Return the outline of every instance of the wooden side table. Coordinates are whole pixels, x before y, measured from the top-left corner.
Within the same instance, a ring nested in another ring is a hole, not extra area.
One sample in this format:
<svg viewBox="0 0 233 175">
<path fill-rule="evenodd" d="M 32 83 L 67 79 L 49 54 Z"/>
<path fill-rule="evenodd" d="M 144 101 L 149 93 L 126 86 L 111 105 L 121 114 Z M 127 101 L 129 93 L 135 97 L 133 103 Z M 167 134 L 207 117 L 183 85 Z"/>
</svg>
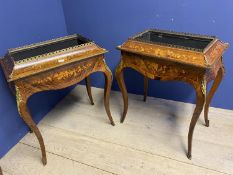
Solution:
<svg viewBox="0 0 233 175">
<path fill-rule="evenodd" d="M 101 72 L 104 74 L 105 78 L 104 103 L 107 114 L 111 124 L 115 125 L 111 115 L 109 105 L 109 99 L 112 81 L 112 74 L 105 62 L 104 55 L 106 50 L 98 46 L 93 42 L 79 35 L 73 35 L 66 37 L 35 44 L 19 48 L 9 50 L 5 57 L 1 61 L 1 65 L 4 71 L 7 80 L 13 92 L 16 96 L 17 105 L 19 113 L 22 118 L 36 136 L 40 145 L 42 153 L 42 161 L 45 166 L 47 162 L 45 147 L 41 133 L 32 118 L 27 106 L 27 101 L 33 94 L 45 91 L 62 89 L 76 84 L 82 80 L 85 79 L 88 94 L 93 105 L 93 99 L 92 99 L 89 75 L 95 72 Z"/>
<path fill-rule="evenodd" d="M 191 160 L 192 142 L 194 127 L 205 105 L 204 113 L 206 126 L 209 126 L 208 111 L 211 100 L 221 81 L 224 74 L 224 68 L 222 58 L 223 53 L 228 46 L 228 44 L 222 42 L 215 37 L 196 35 L 191 34 L 157 30 L 152 29 L 141 33 L 131 38 L 118 48 L 121 52 L 121 60 L 116 70 L 116 76 L 118 84 L 123 96 L 124 104 L 124 111 L 120 121 L 124 123 L 128 108 L 128 97 L 123 75 L 123 70 L 126 68 L 131 68 L 144 75 L 144 101 L 147 99 L 148 79 L 165 80 L 177 80 L 186 82 L 192 85 L 196 92 L 196 106 L 190 124 L 188 136 L 188 150 L 187 157 Z M 211 80 L 215 80 L 209 93 L 207 94 L 207 85 Z"/>
</svg>

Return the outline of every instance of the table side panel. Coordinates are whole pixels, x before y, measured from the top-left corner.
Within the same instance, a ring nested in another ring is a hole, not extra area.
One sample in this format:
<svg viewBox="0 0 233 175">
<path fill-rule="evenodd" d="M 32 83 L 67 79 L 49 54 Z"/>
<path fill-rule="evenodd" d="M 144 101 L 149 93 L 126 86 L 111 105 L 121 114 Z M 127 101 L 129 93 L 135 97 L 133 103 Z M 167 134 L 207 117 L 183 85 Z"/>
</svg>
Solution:
<svg viewBox="0 0 233 175">
<path fill-rule="evenodd" d="M 207 73 L 206 77 L 207 83 L 213 80 L 214 80 L 217 75 L 220 68 L 223 68 L 224 70 L 223 57 L 221 57 L 215 61 L 208 70 Z"/>
<path fill-rule="evenodd" d="M 41 91 L 52 90 L 62 89 L 78 83 L 90 74 L 99 68 L 103 63 L 104 56 L 103 55 L 99 55 L 99 56 L 92 57 L 91 59 L 84 60 L 80 62 L 77 62 L 59 67 L 37 74 L 26 77 L 15 81 L 15 85 L 23 89 L 30 94 L 33 94 Z"/>
<path fill-rule="evenodd" d="M 154 44 L 145 43 L 137 41 L 131 40 L 129 40 L 121 46 L 120 45 L 120 49 L 124 50 L 128 50 L 130 52 L 135 52 L 139 54 L 146 55 L 153 57 L 157 57 L 165 59 L 172 61 L 182 62 L 188 64 L 192 64 L 201 67 L 205 67 L 206 65 L 205 59 L 204 58 L 204 54 L 200 52 L 196 52 L 194 51 L 177 48 L 165 46 Z"/>
<path fill-rule="evenodd" d="M 217 63 L 214 62 L 219 62 L 220 59 L 221 61 L 222 54 L 223 56 L 225 50 L 228 48 L 228 44 L 226 43 L 224 43 L 219 40 L 217 40 L 205 53 L 204 52 L 205 56 L 208 66 L 212 66 Z"/>
<path fill-rule="evenodd" d="M 188 82 L 194 85 L 198 82 L 202 83 L 204 77 L 206 73 L 206 70 L 204 69 L 194 67 L 185 65 L 179 63 L 167 61 L 159 59 L 154 59 L 154 57 L 147 57 L 140 55 L 128 52 L 126 52 L 122 51 L 122 61 L 123 67 L 129 67 L 134 69 L 140 72 L 141 73 L 145 76 L 151 79 L 155 79 L 159 78 L 162 80 L 179 80 Z"/>
</svg>

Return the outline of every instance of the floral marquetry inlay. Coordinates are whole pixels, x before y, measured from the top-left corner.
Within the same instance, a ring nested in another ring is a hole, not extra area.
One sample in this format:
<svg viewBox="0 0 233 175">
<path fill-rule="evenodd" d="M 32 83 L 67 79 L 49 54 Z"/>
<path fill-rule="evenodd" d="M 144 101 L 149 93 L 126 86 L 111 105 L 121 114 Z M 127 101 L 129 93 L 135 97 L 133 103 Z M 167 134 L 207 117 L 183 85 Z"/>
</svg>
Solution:
<svg viewBox="0 0 233 175">
<path fill-rule="evenodd" d="M 133 55 L 132 56 L 123 54 L 123 56 L 122 60 L 117 69 L 118 70 L 120 70 L 129 67 L 134 69 L 151 79 L 155 79 L 159 77 L 162 80 L 179 80 L 186 81 L 190 83 L 195 86 L 197 84 L 202 82 L 204 75 L 204 71 L 196 71 L 195 69 L 182 67 L 183 66 L 178 66 L 173 64 L 169 64 L 163 63 L 163 64 L 156 62 L 152 59 L 143 59 L 141 56 Z"/>
<path fill-rule="evenodd" d="M 203 54 L 199 52 L 195 52 L 193 51 L 180 49 L 157 45 L 153 44 L 143 43 L 136 41 L 130 40 L 128 41 L 119 48 L 126 51 L 134 52 L 139 54 L 146 55 L 154 57 L 158 57 L 167 59 L 174 60 L 178 62 L 197 65 L 198 66 L 204 67 L 206 64 Z"/>
<path fill-rule="evenodd" d="M 42 84 L 46 84 L 50 82 L 60 82 L 61 80 L 65 80 L 75 78 L 86 71 L 92 68 L 93 68 L 93 64 L 89 63 L 86 63 L 88 64 L 78 66 L 73 69 L 66 70 L 62 71 L 59 71 L 55 72 L 49 76 L 42 79 L 37 80 L 34 82 L 32 82 L 33 87 L 34 86 L 37 86 Z"/>
</svg>

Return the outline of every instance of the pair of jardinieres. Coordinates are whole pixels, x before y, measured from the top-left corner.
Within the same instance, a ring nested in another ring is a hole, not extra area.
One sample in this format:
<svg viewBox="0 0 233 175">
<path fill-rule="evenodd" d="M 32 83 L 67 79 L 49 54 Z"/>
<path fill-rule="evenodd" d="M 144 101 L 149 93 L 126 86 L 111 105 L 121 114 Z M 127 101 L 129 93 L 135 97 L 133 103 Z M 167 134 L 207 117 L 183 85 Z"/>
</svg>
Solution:
<svg viewBox="0 0 233 175">
<path fill-rule="evenodd" d="M 227 44 L 223 43 L 215 37 L 197 35 L 156 30 L 148 30 L 130 39 L 118 48 L 121 50 L 121 61 L 116 70 L 116 78 L 124 99 L 124 111 L 120 122 L 124 122 L 128 107 L 128 98 L 123 76 L 123 70 L 126 68 L 132 68 L 144 75 L 144 100 L 146 100 L 148 85 L 148 79 L 173 80 L 181 80 L 189 83 L 195 88 L 197 97 L 196 107 L 190 124 L 188 138 L 188 151 L 187 156 L 191 159 L 192 139 L 194 128 L 202 110 L 205 104 L 205 118 L 206 126 L 209 126 L 208 113 L 209 104 L 217 88 L 221 81 L 224 71 L 222 59 L 223 52 L 227 48 Z M 89 76 L 92 72 L 100 71 L 104 73 L 106 80 L 104 103 L 107 113 L 112 125 L 114 124 L 109 107 L 109 96 L 112 78 L 111 72 L 105 62 L 103 54 L 107 51 L 99 47 L 92 42 L 78 35 L 76 35 L 27 46 L 10 50 L 1 63 L 6 77 L 10 85 L 14 85 L 19 113 L 30 128 L 36 135 L 39 141 L 41 148 L 43 165 L 47 162 L 44 143 L 41 134 L 29 113 L 27 107 L 27 100 L 32 94 L 47 90 L 61 89 L 74 84 L 86 77 L 87 90 L 90 98 L 93 103 L 91 94 Z M 211 89 L 207 96 L 206 86 L 211 80 L 215 80 Z M 31 50 L 31 54 L 27 52 Z M 80 43 L 85 43 L 80 46 Z M 68 48 L 62 49 L 64 47 Z"/>
</svg>

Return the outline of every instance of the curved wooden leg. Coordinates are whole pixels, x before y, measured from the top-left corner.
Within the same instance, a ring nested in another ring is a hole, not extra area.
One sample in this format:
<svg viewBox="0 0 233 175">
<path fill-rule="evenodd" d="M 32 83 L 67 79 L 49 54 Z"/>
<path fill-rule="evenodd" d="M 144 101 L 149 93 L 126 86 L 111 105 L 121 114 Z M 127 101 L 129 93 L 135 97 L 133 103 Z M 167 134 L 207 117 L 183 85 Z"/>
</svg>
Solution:
<svg viewBox="0 0 233 175">
<path fill-rule="evenodd" d="M 29 133 L 31 133 L 32 135 L 33 132 L 30 127 L 28 127 L 29 131 Z M 27 105 L 26 108 L 27 106 L 27 111 L 29 112 Z M 30 113 L 30 115 L 31 115 L 31 114 Z M 27 123 L 26 124 L 27 126 Z"/>
<path fill-rule="evenodd" d="M 94 105 L 92 94 L 91 89 L 90 80 L 90 76 L 86 77 L 85 79 L 87 92 L 90 100 L 91 104 Z"/>
<path fill-rule="evenodd" d="M 122 65 L 119 65 L 116 70 L 116 77 L 118 84 L 119 87 L 121 91 L 123 97 L 124 105 L 124 109 L 123 114 L 121 118 L 121 121 L 119 122 L 123 123 L 125 119 L 128 109 L 128 96 L 124 80 L 123 69 L 121 66 Z"/>
<path fill-rule="evenodd" d="M 31 116 L 27 108 L 27 99 L 30 97 L 22 93 L 19 88 L 16 87 L 16 91 L 17 103 L 19 114 L 20 114 L 22 118 L 29 127 L 35 134 L 39 142 L 42 154 L 42 162 L 45 166 L 47 163 L 47 161 L 45 147 L 43 139 L 41 134 L 34 121 L 33 121 Z"/>
<path fill-rule="evenodd" d="M 188 151 L 187 156 L 190 160 L 192 156 L 192 146 L 193 132 L 198 119 L 203 109 L 203 108 L 205 101 L 205 92 L 204 94 L 205 90 L 204 90 L 201 85 L 195 89 L 196 91 L 196 105 L 191 121 L 189 128 L 188 139 Z"/>
<path fill-rule="evenodd" d="M 29 132 L 32 133 L 34 132 L 29 128 Z"/>
<path fill-rule="evenodd" d="M 1 166 L 0 168 L 0 175 L 3 175 L 2 172 Z"/>
<path fill-rule="evenodd" d="M 145 76 L 144 77 L 144 102 L 146 102 L 148 91 L 148 83 L 149 79 Z"/>
<path fill-rule="evenodd" d="M 104 59 L 103 62 L 104 60 L 104 68 L 103 72 L 105 77 L 105 82 L 104 97 L 104 101 L 105 109 L 111 124 L 112 125 L 114 126 L 115 124 L 112 117 L 110 110 L 109 101 L 111 88 L 112 82 L 112 74 L 110 70 L 106 64 Z"/>
<path fill-rule="evenodd" d="M 204 112 L 205 123 L 208 128 L 209 126 L 209 122 L 208 115 L 210 103 L 213 97 L 221 82 L 224 74 L 224 69 L 222 68 L 221 67 L 218 71 L 218 73 L 216 77 L 210 90 L 210 91 L 207 96 L 205 105 Z"/>
</svg>

